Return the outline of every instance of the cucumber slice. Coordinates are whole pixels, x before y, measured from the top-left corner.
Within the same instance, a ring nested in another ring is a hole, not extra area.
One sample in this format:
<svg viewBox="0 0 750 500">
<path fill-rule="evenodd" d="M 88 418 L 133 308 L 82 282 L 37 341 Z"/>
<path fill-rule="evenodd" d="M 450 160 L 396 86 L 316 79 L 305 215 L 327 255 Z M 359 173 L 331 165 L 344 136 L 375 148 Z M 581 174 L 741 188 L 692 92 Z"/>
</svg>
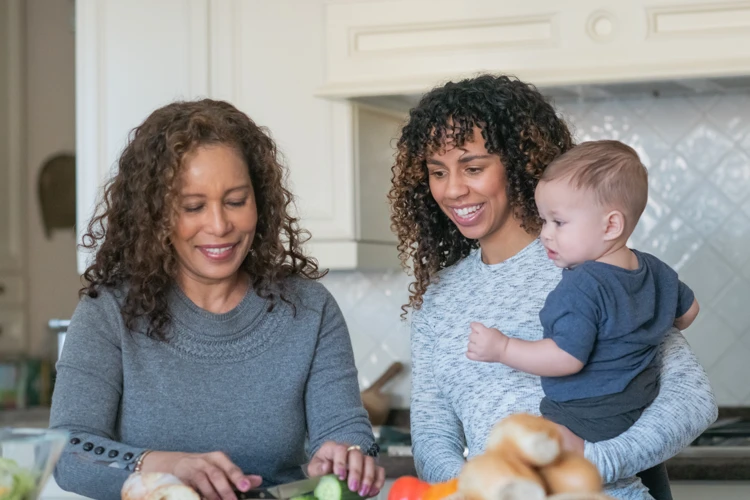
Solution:
<svg viewBox="0 0 750 500">
<path fill-rule="evenodd" d="M 341 480 L 334 475 L 329 475 L 322 477 L 314 491 L 314 495 L 317 500 L 361 500 L 362 497 L 356 492 L 349 491 L 346 481 Z"/>
<path fill-rule="evenodd" d="M 290 498 L 290 500 L 317 500 L 315 496 L 312 494 L 304 494 L 306 495 L 302 495 Z"/>
</svg>

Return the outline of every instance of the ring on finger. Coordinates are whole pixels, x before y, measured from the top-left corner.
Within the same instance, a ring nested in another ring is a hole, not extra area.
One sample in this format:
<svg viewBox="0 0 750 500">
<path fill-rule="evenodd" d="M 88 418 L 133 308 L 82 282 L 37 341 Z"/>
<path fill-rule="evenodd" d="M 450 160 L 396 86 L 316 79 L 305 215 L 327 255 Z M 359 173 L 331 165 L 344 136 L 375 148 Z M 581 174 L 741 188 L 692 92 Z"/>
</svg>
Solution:
<svg viewBox="0 0 750 500">
<path fill-rule="evenodd" d="M 356 451 L 361 451 L 361 447 L 358 445 L 352 445 L 347 448 L 346 451 L 348 453 L 351 451 L 358 450 Z"/>
</svg>

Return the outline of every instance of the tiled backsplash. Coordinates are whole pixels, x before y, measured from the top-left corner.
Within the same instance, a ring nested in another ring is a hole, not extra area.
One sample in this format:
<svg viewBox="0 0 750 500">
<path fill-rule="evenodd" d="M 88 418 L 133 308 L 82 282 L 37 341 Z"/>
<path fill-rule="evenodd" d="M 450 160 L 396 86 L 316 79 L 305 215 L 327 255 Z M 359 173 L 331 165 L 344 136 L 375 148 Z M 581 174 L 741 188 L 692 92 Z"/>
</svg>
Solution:
<svg viewBox="0 0 750 500">
<path fill-rule="evenodd" d="M 407 287 L 412 279 L 401 272 L 395 270 L 383 273 L 373 272 L 331 272 L 323 279 L 323 283 L 335 297 L 345 317 L 350 332 L 361 389 L 368 388 L 395 360 L 405 364 L 407 369 L 386 386 L 386 390 L 393 395 L 392 406 L 399 408 L 409 407 L 410 387 L 409 367 L 410 359 L 410 335 L 408 322 L 401 320 L 401 305 L 408 301 Z"/>
<path fill-rule="evenodd" d="M 701 305 L 701 314 L 686 336 L 709 375 L 720 405 L 731 406 L 750 405 L 750 230 L 750 93 L 719 96 L 617 99 L 610 101 L 557 101 L 557 106 L 573 127 L 578 141 L 606 138 L 618 139 L 635 147 L 649 171 L 650 201 L 631 242 L 636 248 L 655 254 L 677 269 L 682 279 L 693 288 Z M 409 325 L 400 320 L 400 307 L 406 300 L 409 277 L 397 271 L 383 273 L 363 272 L 333 272 L 323 280 L 339 302 L 350 328 L 361 385 L 366 387 L 395 360 L 409 364 Z M 396 407 L 407 407 L 409 398 L 409 377 L 403 376 L 389 387 Z"/>
</svg>

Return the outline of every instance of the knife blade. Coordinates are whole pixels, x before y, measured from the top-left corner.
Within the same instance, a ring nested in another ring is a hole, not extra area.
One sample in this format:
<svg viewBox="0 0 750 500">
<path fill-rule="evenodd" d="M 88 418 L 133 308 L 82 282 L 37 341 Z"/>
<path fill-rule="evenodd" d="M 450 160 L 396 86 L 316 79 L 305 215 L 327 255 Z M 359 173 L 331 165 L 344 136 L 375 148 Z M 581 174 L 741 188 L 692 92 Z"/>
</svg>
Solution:
<svg viewBox="0 0 750 500">
<path fill-rule="evenodd" d="M 274 500 L 288 500 L 294 497 L 312 493 L 315 488 L 318 484 L 321 478 L 315 477 L 289 483 L 263 488 L 257 488 L 242 492 L 237 491 L 236 494 L 239 500 L 259 499 Z"/>
</svg>

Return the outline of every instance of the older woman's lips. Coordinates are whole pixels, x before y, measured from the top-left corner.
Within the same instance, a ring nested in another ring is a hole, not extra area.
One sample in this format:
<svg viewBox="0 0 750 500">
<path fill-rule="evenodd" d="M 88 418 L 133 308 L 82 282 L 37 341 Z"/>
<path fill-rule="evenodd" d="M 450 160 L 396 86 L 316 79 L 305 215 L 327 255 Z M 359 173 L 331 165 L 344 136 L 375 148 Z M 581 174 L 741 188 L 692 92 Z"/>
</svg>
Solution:
<svg viewBox="0 0 750 500">
<path fill-rule="evenodd" d="M 215 246 L 200 246 L 196 248 L 208 259 L 215 262 L 220 262 L 228 260 L 233 257 L 237 244 L 229 244 L 231 245 Z"/>
</svg>

